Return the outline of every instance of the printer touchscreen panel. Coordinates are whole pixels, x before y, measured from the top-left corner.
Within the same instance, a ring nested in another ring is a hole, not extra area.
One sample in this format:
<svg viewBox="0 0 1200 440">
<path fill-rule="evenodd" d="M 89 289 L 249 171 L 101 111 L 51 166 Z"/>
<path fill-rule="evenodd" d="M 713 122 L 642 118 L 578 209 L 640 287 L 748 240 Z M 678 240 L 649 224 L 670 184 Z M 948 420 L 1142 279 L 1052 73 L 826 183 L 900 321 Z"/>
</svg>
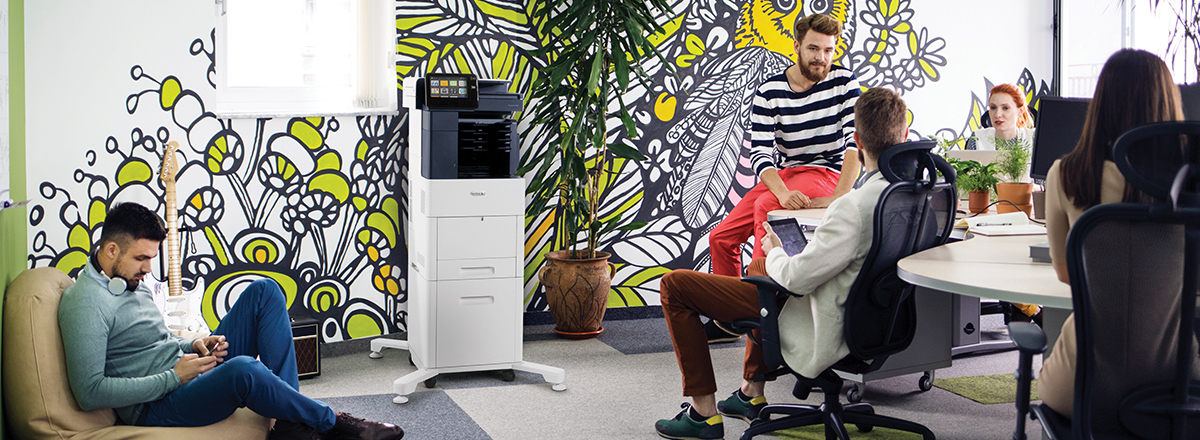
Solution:
<svg viewBox="0 0 1200 440">
<path fill-rule="evenodd" d="M 476 76 L 472 74 L 431 74 L 426 77 L 426 97 L 427 107 L 431 109 L 474 109 L 479 107 L 478 86 L 478 81 Z"/>
</svg>

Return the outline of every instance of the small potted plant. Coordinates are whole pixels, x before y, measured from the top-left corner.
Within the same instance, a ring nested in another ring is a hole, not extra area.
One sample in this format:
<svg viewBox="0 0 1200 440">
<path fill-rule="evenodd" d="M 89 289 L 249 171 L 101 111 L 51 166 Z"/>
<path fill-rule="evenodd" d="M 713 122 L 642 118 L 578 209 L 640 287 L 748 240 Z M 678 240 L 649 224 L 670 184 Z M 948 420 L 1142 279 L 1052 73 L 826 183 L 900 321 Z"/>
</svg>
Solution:
<svg viewBox="0 0 1200 440">
<path fill-rule="evenodd" d="M 1010 141 L 997 141 L 997 148 L 1000 152 L 995 163 L 997 171 L 1004 177 L 1004 181 L 996 185 L 998 199 L 1011 202 L 1015 207 L 1006 203 L 1000 203 L 997 207 L 997 212 L 1001 213 L 1023 211 L 1028 215 L 1032 215 L 1032 197 L 1033 183 L 1028 181 L 1029 168 L 1031 157 L 1030 140 L 1018 137 Z"/>
<path fill-rule="evenodd" d="M 989 203 L 991 189 L 999 182 L 995 164 L 989 164 L 985 165 L 973 160 L 963 160 L 948 158 L 948 162 L 954 167 L 957 177 L 955 184 L 959 191 L 967 195 L 969 211 L 973 214 L 979 213 L 985 210 Z"/>
</svg>

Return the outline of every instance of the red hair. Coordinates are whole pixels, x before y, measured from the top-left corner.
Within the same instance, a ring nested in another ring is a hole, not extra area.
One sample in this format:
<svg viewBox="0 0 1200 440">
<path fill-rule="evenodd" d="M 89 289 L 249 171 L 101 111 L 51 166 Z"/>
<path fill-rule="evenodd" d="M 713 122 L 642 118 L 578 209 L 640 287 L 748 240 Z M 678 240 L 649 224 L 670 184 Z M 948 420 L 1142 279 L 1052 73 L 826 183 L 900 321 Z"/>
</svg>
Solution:
<svg viewBox="0 0 1200 440">
<path fill-rule="evenodd" d="M 1010 84 L 1000 84 L 991 89 L 989 97 L 998 93 L 1004 93 L 1011 97 L 1018 108 L 1018 115 L 1016 123 L 1018 127 L 1033 128 L 1033 119 L 1027 107 L 1024 95 L 1018 87 Z"/>
</svg>

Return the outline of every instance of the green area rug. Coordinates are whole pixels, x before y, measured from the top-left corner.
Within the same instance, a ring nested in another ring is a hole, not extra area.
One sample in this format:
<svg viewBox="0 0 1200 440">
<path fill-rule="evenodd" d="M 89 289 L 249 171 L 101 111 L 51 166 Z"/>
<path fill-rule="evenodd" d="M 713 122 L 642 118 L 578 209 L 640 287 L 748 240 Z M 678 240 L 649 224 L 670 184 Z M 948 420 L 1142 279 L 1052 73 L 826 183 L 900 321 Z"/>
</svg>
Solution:
<svg viewBox="0 0 1200 440">
<path fill-rule="evenodd" d="M 972 376 L 949 378 L 939 378 L 934 380 L 934 386 L 983 404 L 1011 403 L 1015 402 L 1017 384 L 1013 374 L 993 374 L 995 375 Z M 1037 391 L 1037 383 L 1035 378 L 1031 387 L 1031 400 L 1040 400 Z"/>
<path fill-rule="evenodd" d="M 921 436 L 917 434 L 885 428 L 877 428 L 865 433 L 860 431 L 852 425 L 847 425 L 847 430 L 853 440 L 888 439 L 905 440 L 909 439 L 922 440 Z M 796 428 L 778 431 L 769 434 L 785 440 L 825 440 L 824 425 L 817 425 L 800 428 Z"/>
</svg>

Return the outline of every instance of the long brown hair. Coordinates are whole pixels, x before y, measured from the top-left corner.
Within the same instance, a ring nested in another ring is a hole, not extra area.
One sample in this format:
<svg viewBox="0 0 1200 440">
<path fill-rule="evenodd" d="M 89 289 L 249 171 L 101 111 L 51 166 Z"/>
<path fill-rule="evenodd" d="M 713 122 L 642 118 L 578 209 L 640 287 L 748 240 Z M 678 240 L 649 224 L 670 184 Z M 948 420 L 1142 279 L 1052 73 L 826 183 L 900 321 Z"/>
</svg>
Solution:
<svg viewBox="0 0 1200 440">
<path fill-rule="evenodd" d="M 1064 193 L 1078 208 L 1087 209 L 1100 203 L 1100 199 L 1104 162 L 1112 160 L 1112 145 L 1119 136 L 1132 128 L 1154 122 L 1183 120 L 1182 104 L 1178 88 L 1164 62 L 1154 54 L 1141 50 L 1123 49 L 1113 54 L 1106 62 L 1100 74 L 1093 98 L 1089 105 L 1081 137 L 1075 148 L 1061 159 L 1059 170 Z M 1142 201 L 1150 198 L 1126 183 L 1123 199 L 1127 202 Z"/>
</svg>

